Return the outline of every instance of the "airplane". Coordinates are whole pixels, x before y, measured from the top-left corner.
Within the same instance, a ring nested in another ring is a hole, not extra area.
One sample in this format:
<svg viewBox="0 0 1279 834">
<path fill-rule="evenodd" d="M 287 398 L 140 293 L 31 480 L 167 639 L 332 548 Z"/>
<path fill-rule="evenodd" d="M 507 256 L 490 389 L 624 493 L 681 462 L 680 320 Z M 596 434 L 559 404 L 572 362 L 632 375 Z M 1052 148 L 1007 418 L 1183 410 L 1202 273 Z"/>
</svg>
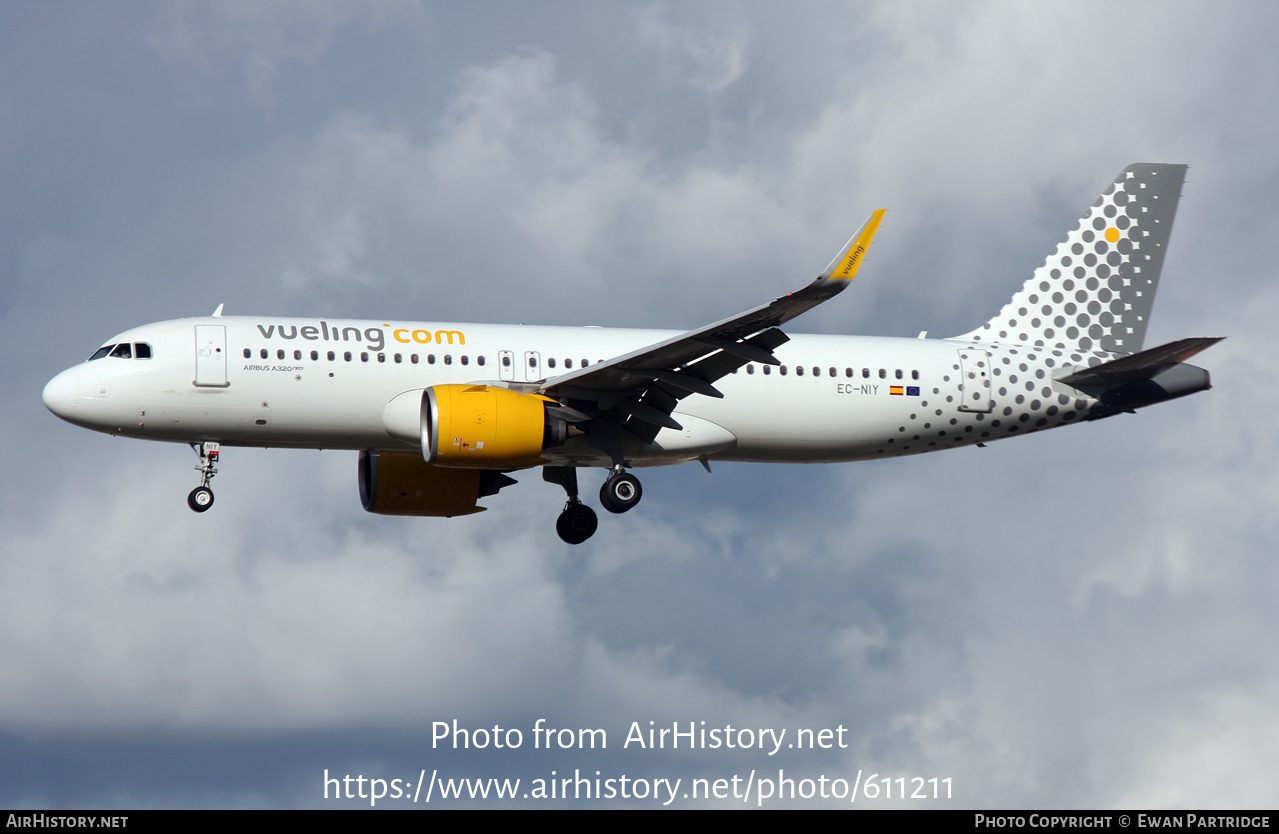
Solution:
<svg viewBox="0 0 1279 834">
<path fill-rule="evenodd" d="M 191 510 L 208 511 L 222 446 L 358 450 L 357 480 L 363 509 L 379 514 L 452 517 L 485 511 L 478 503 L 516 482 L 509 473 L 537 467 L 568 496 L 555 528 L 565 543 L 580 544 L 595 534 L 599 518 L 579 497 L 577 469 L 606 468 L 599 504 L 612 513 L 630 512 L 641 500 L 642 488 L 631 468 L 722 461 L 837 462 L 878 459 L 965 447 L 1111 416 L 1211 388 L 1209 372 L 1185 361 L 1221 339 L 1192 337 L 1145 350 L 1143 344 L 1187 166 L 1136 164 L 1125 168 L 998 314 L 972 331 L 945 339 L 785 334 L 781 326 L 841 292 L 857 275 L 886 210 L 876 210 L 816 280 L 765 305 L 688 332 L 571 327 L 223 316 L 221 304 L 212 316 L 137 326 L 110 339 L 85 361 L 55 376 L 42 391 L 47 408 L 69 423 L 114 435 L 190 444 L 199 459 L 200 484 L 187 496 Z"/>
</svg>

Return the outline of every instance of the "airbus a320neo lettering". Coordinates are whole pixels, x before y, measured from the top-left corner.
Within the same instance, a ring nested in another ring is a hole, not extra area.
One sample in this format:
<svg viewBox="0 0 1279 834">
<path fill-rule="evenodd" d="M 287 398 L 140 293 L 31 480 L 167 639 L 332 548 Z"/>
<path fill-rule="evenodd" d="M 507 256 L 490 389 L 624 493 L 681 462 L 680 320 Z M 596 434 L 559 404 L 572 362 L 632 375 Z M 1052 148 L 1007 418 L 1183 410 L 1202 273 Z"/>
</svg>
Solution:
<svg viewBox="0 0 1279 834">
<path fill-rule="evenodd" d="M 187 498 L 190 508 L 203 513 L 214 503 L 210 486 L 224 445 L 359 450 L 358 486 L 365 510 L 392 515 L 455 516 L 483 511 L 479 501 L 514 483 L 511 473 L 536 467 L 568 495 L 556 529 L 566 543 L 582 543 L 596 531 L 597 515 L 578 497 L 578 467 L 607 469 L 599 503 L 614 514 L 633 510 L 643 495 L 633 468 L 701 461 L 833 462 L 875 459 L 971 446 L 1113 415 L 1207 389 L 1209 373 L 1185 361 L 1219 339 L 1194 337 L 1145 350 L 1143 343 L 1186 171 L 1183 165 L 1137 164 L 1124 170 L 996 316 L 966 334 L 942 339 L 787 334 L 787 322 L 838 294 L 856 275 L 885 212 L 876 210 L 822 275 L 806 286 L 760 307 L 689 332 L 374 320 L 296 319 L 221 316 L 161 322 L 127 330 L 48 383 L 42 395 L 48 408 L 66 421 L 109 434 L 190 444 L 199 457 L 200 484 Z"/>
</svg>

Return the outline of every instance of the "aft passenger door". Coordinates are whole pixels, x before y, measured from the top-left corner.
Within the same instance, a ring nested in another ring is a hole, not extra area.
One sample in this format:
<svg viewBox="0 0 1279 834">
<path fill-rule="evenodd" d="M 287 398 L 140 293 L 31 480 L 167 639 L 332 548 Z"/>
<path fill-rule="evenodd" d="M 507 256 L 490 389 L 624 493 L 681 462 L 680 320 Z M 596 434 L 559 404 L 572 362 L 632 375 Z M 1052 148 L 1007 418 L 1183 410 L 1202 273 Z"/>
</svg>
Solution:
<svg viewBox="0 0 1279 834">
<path fill-rule="evenodd" d="M 226 366 L 226 337 L 224 325 L 195 325 L 196 361 L 194 385 L 200 387 L 229 387 Z"/>
<path fill-rule="evenodd" d="M 958 351 L 960 360 L 961 374 L 961 398 L 960 411 L 986 413 L 992 412 L 993 402 L 990 373 L 990 354 L 983 349 L 967 348 Z"/>
</svg>

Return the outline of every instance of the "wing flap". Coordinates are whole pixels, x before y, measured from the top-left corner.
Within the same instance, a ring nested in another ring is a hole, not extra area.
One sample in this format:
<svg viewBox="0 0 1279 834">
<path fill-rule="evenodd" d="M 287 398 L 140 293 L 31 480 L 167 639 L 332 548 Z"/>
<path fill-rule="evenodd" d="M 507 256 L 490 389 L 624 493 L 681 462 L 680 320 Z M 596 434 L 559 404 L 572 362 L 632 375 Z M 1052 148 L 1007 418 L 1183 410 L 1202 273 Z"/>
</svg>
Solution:
<svg viewBox="0 0 1279 834">
<path fill-rule="evenodd" d="M 639 371 L 634 375 L 642 377 L 650 377 L 656 381 L 675 387 L 679 390 L 722 399 L 724 395 L 706 380 L 687 372 L 678 372 L 655 369 L 649 369 L 645 371 Z"/>
</svg>

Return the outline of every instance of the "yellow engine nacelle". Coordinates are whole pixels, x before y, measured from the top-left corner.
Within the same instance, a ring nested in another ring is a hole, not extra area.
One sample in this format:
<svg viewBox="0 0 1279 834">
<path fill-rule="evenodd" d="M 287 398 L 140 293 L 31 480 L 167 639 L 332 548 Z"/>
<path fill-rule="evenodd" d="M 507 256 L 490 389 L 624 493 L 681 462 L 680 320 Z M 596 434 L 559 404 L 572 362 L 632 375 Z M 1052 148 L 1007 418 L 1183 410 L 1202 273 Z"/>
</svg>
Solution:
<svg viewBox="0 0 1279 834">
<path fill-rule="evenodd" d="M 361 502 L 365 510 L 380 514 L 447 517 L 477 513 L 487 509 L 476 505 L 479 498 L 495 494 L 504 486 L 514 483 L 513 479 L 493 470 L 469 469 L 445 469 L 428 464 L 417 453 L 360 451 L 358 477 Z"/>
<path fill-rule="evenodd" d="M 542 454 L 544 449 L 563 443 L 566 429 L 565 421 L 547 415 L 547 405 L 556 402 L 546 397 L 482 385 L 438 385 L 427 389 L 421 412 L 422 428 L 421 438 L 423 459 L 433 466 L 472 469 L 515 469 L 534 466 L 548 461 Z"/>
</svg>

